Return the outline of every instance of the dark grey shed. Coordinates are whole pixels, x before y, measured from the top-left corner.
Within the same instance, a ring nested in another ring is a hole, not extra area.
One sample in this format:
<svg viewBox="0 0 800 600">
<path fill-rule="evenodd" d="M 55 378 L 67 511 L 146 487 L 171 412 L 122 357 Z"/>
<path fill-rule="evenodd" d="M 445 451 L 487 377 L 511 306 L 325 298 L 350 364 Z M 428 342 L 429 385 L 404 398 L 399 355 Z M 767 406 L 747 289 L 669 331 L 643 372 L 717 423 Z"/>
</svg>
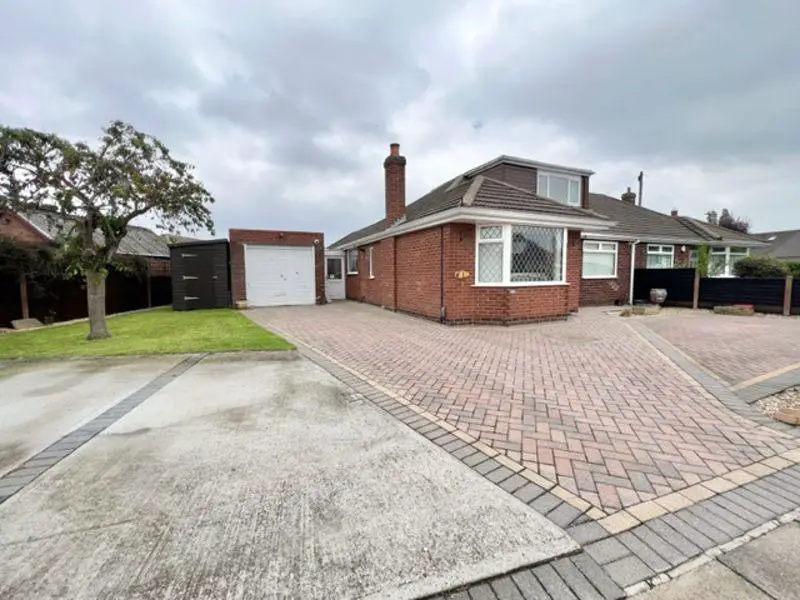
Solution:
<svg viewBox="0 0 800 600">
<path fill-rule="evenodd" d="M 228 239 L 219 240 L 200 240 L 170 244 L 173 301 L 173 310 L 187 310 L 205 308 L 218 308 L 231 306 L 231 294 L 229 248 Z"/>
</svg>

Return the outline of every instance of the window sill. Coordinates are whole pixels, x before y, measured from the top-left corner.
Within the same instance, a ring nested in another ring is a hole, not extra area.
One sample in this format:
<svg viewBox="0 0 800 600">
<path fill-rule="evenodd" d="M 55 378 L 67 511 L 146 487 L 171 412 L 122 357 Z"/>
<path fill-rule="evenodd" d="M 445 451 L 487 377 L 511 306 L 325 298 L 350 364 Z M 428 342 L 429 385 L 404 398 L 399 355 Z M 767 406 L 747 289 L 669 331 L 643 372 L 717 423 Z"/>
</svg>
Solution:
<svg viewBox="0 0 800 600">
<path fill-rule="evenodd" d="M 616 279 L 618 278 L 617 274 L 612 276 L 582 276 L 582 279 L 587 280 L 603 280 Z"/>
<path fill-rule="evenodd" d="M 570 284 L 566 282 L 513 282 L 511 283 L 475 283 L 470 287 L 487 288 L 494 288 L 498 287 L 509 288 L 534 287 L 546 287 L 565 286 L 569 286 Z"/>
<path fill-rule="evenodd" d="M 348 272 L 345 274 L 349 276 L 354 275 L 358 275 L 358 274 L 357 270 L 356 272 Z"/>
</svg>

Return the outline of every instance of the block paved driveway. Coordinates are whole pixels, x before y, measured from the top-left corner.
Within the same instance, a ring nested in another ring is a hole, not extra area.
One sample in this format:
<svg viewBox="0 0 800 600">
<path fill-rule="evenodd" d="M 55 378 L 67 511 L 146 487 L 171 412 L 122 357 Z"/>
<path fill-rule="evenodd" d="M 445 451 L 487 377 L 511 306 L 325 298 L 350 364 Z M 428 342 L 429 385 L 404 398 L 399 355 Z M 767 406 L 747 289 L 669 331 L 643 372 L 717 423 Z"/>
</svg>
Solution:
<svg viewBox="0 0 800 600">
<path fill-rule="evenodd" d="M 704 367 L 730 384 L 738 384 L 772 371 L 800 363 L 800 318 L 788 318 L 769 315 L 757 315 L 750 317 L 715 315 L 707 311 L 669 310 L 656 317 L 641 320 L 651 329 L 690 356 Z"/>
<path fill-rule="evenodd" d="M 292 307 L 250 310 L 246 313 L 258 323 L 282 333 L 345 366 L 359 376 L 423 408 L 609 513 L 720 475 L 797 446 L 798 442 L 782 433 L 758 425 L 730 411 L 619 318 L 599 309 L 586 309 L 569 321 L 509 327 L 450 327 L 361 304 L 345 302 L 319 307 Z"/>
</svg>

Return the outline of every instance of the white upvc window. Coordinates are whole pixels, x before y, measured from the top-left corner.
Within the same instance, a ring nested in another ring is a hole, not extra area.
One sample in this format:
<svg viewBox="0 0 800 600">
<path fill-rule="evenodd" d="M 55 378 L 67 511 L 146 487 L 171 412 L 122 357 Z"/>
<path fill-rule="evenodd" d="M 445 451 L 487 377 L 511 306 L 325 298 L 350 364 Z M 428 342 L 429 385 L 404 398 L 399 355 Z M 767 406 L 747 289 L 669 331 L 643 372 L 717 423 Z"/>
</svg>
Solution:
<svg viewBox="0 0 800 600">
<path fill-rule="evenodd" d="M 371 246 L 367 249 L 368 267 L 369 278 L 372 279 L 375 277 L 374 274 L 373 251 L 375 247 Z"/>
<path fill-rule="evenodd" d="M 477 286 L 506 286 L 565 284 L 567 233 L 567 229 L 524 225 L 498 225 L 477 226 L 475 280 Z"/>
<path fill-rule="evenodd" d="M 582 279 L 617 278 L 617 266 L 618 246 L 617 242 L 607 242 L 601 241 L 585 240 L 583 244 Z"/>
<path fill-rule="evenodd" d="M 710 253 L 708 271 L 708 276 L 713 277 L 734 277 L 734 266 L 736 262 L 749 255 L 749 249 L 740 247 L 712 247 Z"/>
<path fill-rule="evenodd" d="M 674 246 L 670 245 L 656 245 L 648 244 L 646 249 L 647 253 L 646 258 L 646 268 L 650 269 L 657 268 L 672 268 L 674 264 Z"/>
<path fill-rule="evenodd" d="M 347 261 L 347 274 L 350 275 L 354 274 L 358 274 L 358 249 L 352 249 L 346 251 Z"/>
<path fill-rule="evenodd" d="M 578 176 L 549 172 L 540 170 L 538 173 L 537 184 L 537 195 L 546 197 L 568 205 L 576 206 L 580 206 L 581 202 L 581 178 Z"/>
</svg>

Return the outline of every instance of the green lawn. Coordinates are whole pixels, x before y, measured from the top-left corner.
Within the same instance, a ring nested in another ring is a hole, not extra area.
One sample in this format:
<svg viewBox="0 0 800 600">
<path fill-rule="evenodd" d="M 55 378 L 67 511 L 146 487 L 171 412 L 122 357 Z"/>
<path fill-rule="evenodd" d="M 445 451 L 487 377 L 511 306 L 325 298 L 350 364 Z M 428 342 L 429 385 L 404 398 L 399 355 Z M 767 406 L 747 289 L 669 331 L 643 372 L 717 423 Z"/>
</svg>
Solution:
<svg viewBox="0 0 800 600">
<path fill-rule="evenodd" d="M 294 348 L 291 344 L 280 337 L 262 328 L 232 309 L 197 310 L 176 312 L 169 307 L 109 317 L 107 322 L 112 338 L 87 342 L 88 323 L 82 322 L 0 335 L 0 358 L 32 358 L 182 353 L 247 350 L 282 350 Z"/>
</svg>

